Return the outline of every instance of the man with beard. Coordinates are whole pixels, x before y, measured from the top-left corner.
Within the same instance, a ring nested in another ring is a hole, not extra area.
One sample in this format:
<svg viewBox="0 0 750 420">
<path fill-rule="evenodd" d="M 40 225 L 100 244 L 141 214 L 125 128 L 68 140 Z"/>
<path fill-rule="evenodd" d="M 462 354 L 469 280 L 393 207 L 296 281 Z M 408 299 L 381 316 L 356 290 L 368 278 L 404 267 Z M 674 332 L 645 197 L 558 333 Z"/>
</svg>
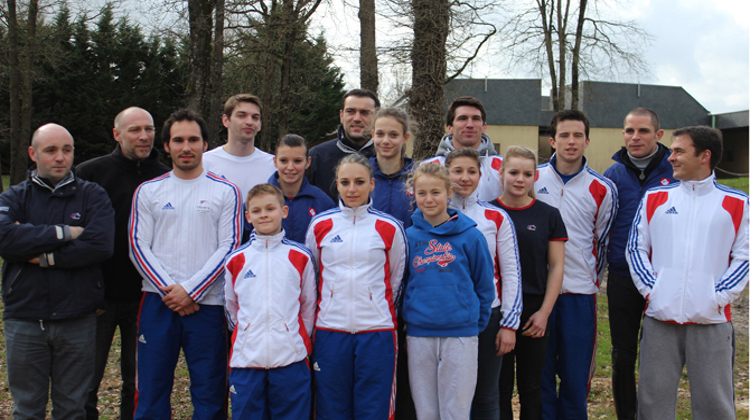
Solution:
<svg viewBox="0 0 750 420">
<path fill-rule="evenodd" d="M 182 347 L 190 373 L 194 419 L 225 419 L 227 347 L 223 300 L 223 261 L 227 254 L 237 248 L 242 232 L 240 191 L 235 185 L 203 168 L 202 156 L 207 146 L 207 126 L 197 113 L 183 109 L 173 113 L 164 124 L 162 139 L 174 165 L 171 172 L 141 185 L 134 195 L 130 227 L 131 259 L 142 276 L 144 295 L 139 316 L 136 419 L 167 419 L 171 417 L 170 397 L 177 360 Z"/>
<path fill-rule="evenodd" d="M 335 170 L 340 160 L 347 155 L 357 153 L 369 158 L 375 155 L 371 134 L 372 126 L 375 113 L 380 106 L 379 100 L 371 91 L 364 89 L 354 89 L 346 93 L 342 101 L 342 108 L 340 112 L 340 118 L 341 124 L 338 129 L 337 138 L 317 145 L 310 150 L 311 164 L 307 172 L 308 181 L 328 194 L 335 201 L 339 200 L 335 184 Z"/>
</svg>

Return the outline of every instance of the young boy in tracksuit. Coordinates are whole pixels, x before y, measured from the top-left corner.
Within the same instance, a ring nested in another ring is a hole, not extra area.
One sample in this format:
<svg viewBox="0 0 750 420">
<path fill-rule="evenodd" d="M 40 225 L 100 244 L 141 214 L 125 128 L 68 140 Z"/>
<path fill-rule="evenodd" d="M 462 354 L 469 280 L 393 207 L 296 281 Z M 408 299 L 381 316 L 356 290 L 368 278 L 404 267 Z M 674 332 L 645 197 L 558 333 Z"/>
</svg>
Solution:
<svg viewBox="0 0 750 420">
<path fill-rule="evenodd" d="M 255 227 L 249 241 L 227 257 L 225 264 L 225 305 L 229 327 L 232 331 L 229 380 L 233 419 L 285 419 L 296 420 L 309 417 L 311 400 L 311 375 L 307 357 L 312 351 L 311 336 L 317 299 L 314 262 L 307 248 L 298 243 L 285 238 L 281 223 L 288 213 L 281 190 L 269 184 L 259 184 L 249 191 L 246 204 L 246 219 Z"/>
</svg>

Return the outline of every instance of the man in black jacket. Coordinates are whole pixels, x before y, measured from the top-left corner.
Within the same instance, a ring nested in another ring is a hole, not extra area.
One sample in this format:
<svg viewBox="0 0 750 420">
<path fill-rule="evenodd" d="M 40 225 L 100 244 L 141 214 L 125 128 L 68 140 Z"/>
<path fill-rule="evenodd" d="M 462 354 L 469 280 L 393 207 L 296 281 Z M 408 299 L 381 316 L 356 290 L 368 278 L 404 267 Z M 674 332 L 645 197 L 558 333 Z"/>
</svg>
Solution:
<svg viewBox="0 0 750 420">
<path fill-rule="evenodd" d="M 102 265 L 105 289 L 105 312 L 97 318 L 96 355 L 95 370 L 86 405 L 86 419 L 98 419 L 97 400 L 98 389 L 104 373 L 112 340 L 118 325 L 121 333 L 121 368 L 122 382 L 120 416 L 122 420 L 132 419 L 134 412 L 135 386 L 135 361 L 138 311 L 141 298 L 141 276 L 134 268 L 129 258 L 128 225 L 133 194 L 136 188 L 143 182 L 169 172 L 170 168 L 160 162 L 158 151 L 153 148 L 154 128 L 152 116 L 142 108 L 130 107 L 119 113 L 114 122 L 113 135 L 118 144 L 112 153 L 86 162 L 77 167 L 76 173 L 79 177 L 99 184 L 106 190 L 115 209 L 115 254 Z"/>
<path fill-rule="evenodd" d="M 318 144 L 310 150 L 311 163 L 306 174 L 309 182 L 322 190 L 338 203 L 338 193 L 335 184 L 336 175 L 335 171 L 341 159 L 350 154 L 357 153 L 369 158 L 375 155 L 371 132 L 376 112 L 380 106 L 379 100 L 371 91 L 364 89 L 352 89 L 344 95 L 340 112 L 340 125 L 337 132 L 337 138 Z"/>
<path fill-rule="evenodd" d="M 103 281 L 100 264 L 113 254 L 114 212 L 106 193 L 100 186 L 76 178 L 72 170 L 74 145 L 72 136 L 63 126 L 47 124 L 35 130 L 29 150 L 30 159 L 37 164 L 29 172 L 29 180 L 13 186 L 0 195 L 0 255 L 4 261 L 2 276 L 2 295 L 5 307 L 4 318 L 8 380 L 14 403 L 14 418 L 44 418 L 51 381 L 52 418 L 83 418 L 87 391 L 92 378 L 96 323 L 95 312 L 103 307 Z"/>
</svg>

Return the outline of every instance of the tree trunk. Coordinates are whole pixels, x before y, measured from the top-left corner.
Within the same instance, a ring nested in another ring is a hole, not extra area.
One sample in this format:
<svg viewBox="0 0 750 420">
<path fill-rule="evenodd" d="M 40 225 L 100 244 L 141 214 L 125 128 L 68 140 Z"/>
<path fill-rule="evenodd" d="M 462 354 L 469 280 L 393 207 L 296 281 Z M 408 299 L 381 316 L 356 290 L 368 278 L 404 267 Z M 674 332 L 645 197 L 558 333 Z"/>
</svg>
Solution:
<svg viewBox="0 0 750 420">
<path fill-rule="evenodd" d="M 214 148 L 221 144 L 222 142 L 219 136 L 222 128 L 221 116 L 223 112 L 223 90 L 222 77 L 223 73 L 224 41 L 225 0 L 216 0 L 215 7 L 215 15 L 213 49 L 210 84 L 210 109 L 209 114 L 205 116 L 207 122 L 209 134 L 209 147 Z"/>
<path fill-rule="evenodd" d="M 18 24 L 16 12 L 16 4 L 15 0 L 8 0 L 8 25 L 9 47 L 9 65 L 10 117 L 10 186 L 22 182 L 26 175 L 27 158 L 28 154 L 24 139 L 20 136 L 21 124 L 20 78 L 21 78 L 19 65 Z"/>
<path fill-rule="evenodd" d="M 412 116 L 419 124 L 419 128 L 415 134 L 413 158 L 419 160 L 433 155 L 444 132 L 443 115 L 444 86 L 446 78 L 446 42 L 449 31 L 450 9 L 450 3 L 446 0 L 412 0 L 412 4 L 414 20 L 414 39 L 411 53 L 412 63 L 412 87 L 409 93 L 409 105 Z"/>
<path fill-rule="evenodd" d="M 28 8 L 27 25 L 26 49 L 24 70 L 22 73 L 21 98 L 21 129 L 19 134 L 25 146 L 28 146 L 31 136 L 32 106 L 33 102 L 32 89 L 36 43 L 37 16 L 38 14 L 38 0 L 30 0 Z M 28 166 L 28 160 L 24 157 L 24 166 Z M 21 180 L 26 179 L 25 170 Z"/>
<path fill-rule="evenodd" d="M 300 21 L 294 7 L 294 0 L 284 0 L 282 11 L 283 32 L 282 39 L 283 53 L 282 53 L 280 73 L 279 117 L 279 131 L 278 135 L 280 139 L 289 132 L 290 110 L 291 93 L 290 88 L 290 75 L 293 64 L 293 50 L 298 36 Z"/>
<path fill-rule="evenodd" d="M 213 0 L 188 0 L 190 39 L 190 58 L 188 66 L 188 78 L 187 97 L 188 108 L 199 113 L 206 119 L 210 111 L 208 97 L 210 82 L 212 28 Z"/>
<path fill-rule="evenodd" d="M 274 96 L 275 82 L 278 66 L 278 42 L 281 36 L 278 7 L 274 1 L 269 14 L 265 17 L 266 35 L 266 39 L 267 45 L 264 52 L 265 57 L 264 72 L 266 80 L 261 98 L 263 107 L 262 126 L 267 128 L 260 130 L 261 139 L 260 145 L 256 142 L 255 146 L 259 147 L 265 151 L 269 151 L 272 141 L 272 130 L 270 129 L 273 123 L 272 116 L 274 108 Z"/>
<path fill-rule="evenodd" d="M 571 109 L 578 110 L 579 100 L 579 74 L 580 52 L 582 40 L 583 28 L 585 20 L 585 15 L 587 4 L 587 0 L 580 0 L 578 21 L 576 30 L 574 47 L 572 51 L 571 74 Z"/>
<path fill-rule="evenodd" d="M 361 41 L 360 48 L 360 84 L 361 88 L 368 89 L 377 95 L 379 86 L 378 73 L 378 62 L 376 48 L 375 17 L 375 0 L 360 0 L 360 5 L 358 15 L 360 22 L 360 37 Z"/>
<path fill-rule="evenodd" d="M 552 35 L 554 18 L 554 0 L 537 0 L 537 6 L 541 15 L 544 37 L 544 42 L 550 76 L 551 86 L 551 96 L 553 107 L 553 111 L 556 112 L 560 110 L 558 100 L 559 95 L 555 65 L 555 59 L 553 49 Z M 549 12 L 547 8 L 548 3 L 550 7 Z"/>
</svg>

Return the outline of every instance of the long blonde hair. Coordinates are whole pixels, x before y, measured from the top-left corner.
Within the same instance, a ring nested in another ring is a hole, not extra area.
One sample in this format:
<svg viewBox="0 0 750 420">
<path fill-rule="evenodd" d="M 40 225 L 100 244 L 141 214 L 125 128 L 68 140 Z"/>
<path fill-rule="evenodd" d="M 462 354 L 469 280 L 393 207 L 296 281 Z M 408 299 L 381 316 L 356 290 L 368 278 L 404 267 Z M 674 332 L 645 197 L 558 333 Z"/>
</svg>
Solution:
<svg viewBox="0 0 750 420">
<path fill-rule="evenodd" d="M 501 168 L 501 172 L 505 172 L 505 163 L 509 161 L 510 158 L 523 158 L 531 160 L 535 166 L 537 162 L 535 153 L 527 148 L 522 146 L 514 145 L 510 145 L 507 149 L 503 158 L 503 164 Z M 533 185 L 532 183 L 532 188 L 530 188 L 528 194 L 531 198 L 535 199 L 536 197 Z"/>
</svg>

